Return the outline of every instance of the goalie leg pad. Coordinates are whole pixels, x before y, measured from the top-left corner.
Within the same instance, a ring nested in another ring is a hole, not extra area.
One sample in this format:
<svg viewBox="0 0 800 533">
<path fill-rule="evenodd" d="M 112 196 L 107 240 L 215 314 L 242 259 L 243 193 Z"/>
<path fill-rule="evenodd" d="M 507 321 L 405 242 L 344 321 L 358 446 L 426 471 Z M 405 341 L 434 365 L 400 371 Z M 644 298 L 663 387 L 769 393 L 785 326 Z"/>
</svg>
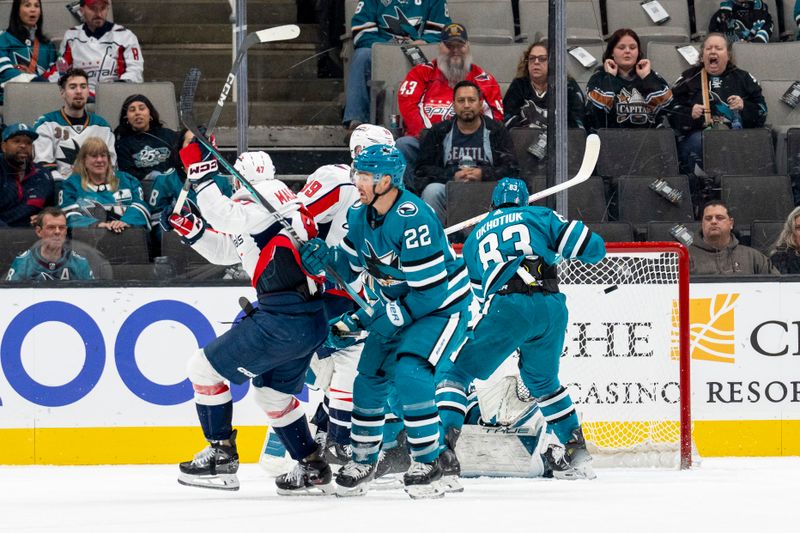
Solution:
<svg viewBox="0 0 800 533">
<path fill-rule="evenodd" d="M 266 413 L 273 428 L 280 438 L 292 458 L 298 460 L 305 458 L 318 449 L 316 443 L 311 435 L 306 418 L 298 400 L 293 395 L 275 390 L 268 387 L 254 387 L 256 402 Z"/>
</svg>

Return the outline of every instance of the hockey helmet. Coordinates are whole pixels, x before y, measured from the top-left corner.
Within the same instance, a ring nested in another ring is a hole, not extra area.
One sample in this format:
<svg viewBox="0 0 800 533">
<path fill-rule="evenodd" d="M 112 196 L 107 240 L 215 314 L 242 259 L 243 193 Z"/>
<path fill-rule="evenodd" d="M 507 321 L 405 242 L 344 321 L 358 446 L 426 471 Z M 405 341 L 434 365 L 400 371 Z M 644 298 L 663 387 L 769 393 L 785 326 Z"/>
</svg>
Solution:
<svg viewBox="0 0 800 533">
<path fill-rule="evenodd" d="M 362 149 L 353 162 L 353 168 L 358 172 L 365 172 L 372 173 L 376 183 L 385 175 L 391 176 L 392 185 L 400 189 L 404 188 L 403 176 L 406 168 L 406 163 L 403 155 L 396 147 L 383 144 L 377 144 Z"/>
<path fill-rule="evenodd" d="M 495 187 L 492 194 L 492 206 L 495 210 L 500 207 L 512 205 L 517 206 L 524 206 L 528 205 L 528 200 L 529 196 L 528 189 L 524 181 L 516 178 L 510 178 L 506 177 L 501 179 Z"/>
<path fill-rule="evenodd" d="M 370 124 L 361 124 L 353 130 L 349 143 L 351 159 L 355 160 L 357 153 L 361 150 L 369 146 L 380 144 L 391 146 L 395 146 L 395 141 L 390 131 L 383 127 Z"/>
<path fill-rule="evenodd" d="M 254 151 L 252 152 L 245 152 L 239 155 L 233 167 L 252 185 L 275 179 L 275 168 L 270 156 L 266 153 L 262 151 Z"/>
</svg>

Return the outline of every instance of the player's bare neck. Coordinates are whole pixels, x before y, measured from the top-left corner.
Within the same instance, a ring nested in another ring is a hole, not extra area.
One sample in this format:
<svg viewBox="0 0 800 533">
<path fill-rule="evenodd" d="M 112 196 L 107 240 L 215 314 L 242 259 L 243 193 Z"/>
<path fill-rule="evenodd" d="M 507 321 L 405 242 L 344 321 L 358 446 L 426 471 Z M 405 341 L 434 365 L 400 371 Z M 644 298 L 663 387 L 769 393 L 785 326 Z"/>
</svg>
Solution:
<svg viewBox="0 0 800 533">
<path fill-rule="evenodd" d="M 382 194 L 375 202 L 373 206 L 377 213 L 382 216 L 386 214 L 396 201 L 400 191 L 396 187 L 391 187 L 388 191 Z"/>
</svg>

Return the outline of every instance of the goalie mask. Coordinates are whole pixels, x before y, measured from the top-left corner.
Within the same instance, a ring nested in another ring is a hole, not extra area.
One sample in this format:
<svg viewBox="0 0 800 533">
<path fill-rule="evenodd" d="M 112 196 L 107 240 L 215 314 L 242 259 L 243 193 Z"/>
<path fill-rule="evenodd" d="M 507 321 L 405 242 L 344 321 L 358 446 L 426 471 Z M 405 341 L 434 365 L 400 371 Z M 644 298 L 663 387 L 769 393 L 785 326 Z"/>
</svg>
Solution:
<svg viewBox="0 0 800 533">
<path fill-rule="evenodd" d="M 391 133 L 384 127 L 368 124 L 360 124 L 351 134 L 349 145 L 352 160 L 355 160 L 359 152 L 367 147 L 379 144 L 395 147 L 395 141 Z"/>
<path fill-rule="evenodd" d="M 508 206 L 524 206 L 528 205 L 528 200 L 529 196 L 528 189 L 524 181 L 516 178 L 502 178 L 495 187 L 492 194 L 492 209 Z"/>
<path fill-rule="evenodd" d="M 239 155 L 233 167 L 253 186 L 259 183 L 275 179 L 275 168 L 270 156 L 266 153 L 262 151 L 255 151 L 253 152 L 245 152 Z M 240 185 L 236 179 L 236 190 Z"/>
</svg>

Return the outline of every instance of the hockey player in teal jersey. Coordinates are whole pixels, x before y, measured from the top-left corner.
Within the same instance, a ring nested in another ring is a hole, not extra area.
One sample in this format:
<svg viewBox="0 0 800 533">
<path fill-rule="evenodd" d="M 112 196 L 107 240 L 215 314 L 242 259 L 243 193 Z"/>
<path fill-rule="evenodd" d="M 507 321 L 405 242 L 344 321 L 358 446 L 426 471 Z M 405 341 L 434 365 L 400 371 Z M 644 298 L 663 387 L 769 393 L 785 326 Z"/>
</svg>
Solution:
<svg viewBox="0 0 800 533">
<path fill-rule="evenodd" d="M 559 261 L 575 259 L 594 263 L 606 256 L 603 239 L 592 232 L 580 221 L 569 222 L 556 212 L 543 207 L 528 206 L 528 191 L 524 181 L 504 177 L 494 189 L 492 200 L 493 211 L 477 225 L 464 244 L 463 253 L 473 290 L 481 306 L 480 314 L 472 325 L 468 339 L 455 356 L 453 365 L 437 376 L 437 395 L 444 432 L 452 447 L 464 422 L 468 388 L 474 379 L 487 379 L 513 351 L 520 349 L 520 377 L 537 402 L 548 425 L 548 432 L 559 438 L 557 443 L 553 438 L 543 453 L 545 465 L 558 478 L 594 478 L 577 415 L 568 392 L 559 382 L 558 373 L 568 316 L 565 297 L 558 289 L 555 267 Z"/>
<path fill-rule="evenodd" d="M 466 329 L 470 293 L 465 265 L 449 245 L 440 223 L 430 207 L 403 187 L 404 160 L 398 149 L 384 145 L 376 145 L 363 149 L 353 162 L 361 203 L 349 210 L 347 235 L 339 246 L 329 247 L 321 239 L 313 239 L 300 249 L 304 265 L 309 272 L 322 272 L 327 264 L 349 282 L 365 270 L 375 282 L 380 298 L 372 316 L 363 310 L 331 320 L 335 333 L 346 334 L 365 329 L 369 332 L 360 361 L 354 386 L 351 436 L 352 460 L 343 467 L 336 478 L 337 494 L 345 496 L 364 494 L 374 476 L 380 450 L 387 399 L 392 382 L 400 405 L 395 407 L 403 417 L 413 462 L 404 476 L 405 491 L 413 498 L 441 497 L 446 489 L 442 482 L 443 467 L 439 459 L 440 449 L 439 419 L 435 400 L 434 372 L 437 365 L 446 364 L 451 353 L 463 340 Z"/>
</svg>

